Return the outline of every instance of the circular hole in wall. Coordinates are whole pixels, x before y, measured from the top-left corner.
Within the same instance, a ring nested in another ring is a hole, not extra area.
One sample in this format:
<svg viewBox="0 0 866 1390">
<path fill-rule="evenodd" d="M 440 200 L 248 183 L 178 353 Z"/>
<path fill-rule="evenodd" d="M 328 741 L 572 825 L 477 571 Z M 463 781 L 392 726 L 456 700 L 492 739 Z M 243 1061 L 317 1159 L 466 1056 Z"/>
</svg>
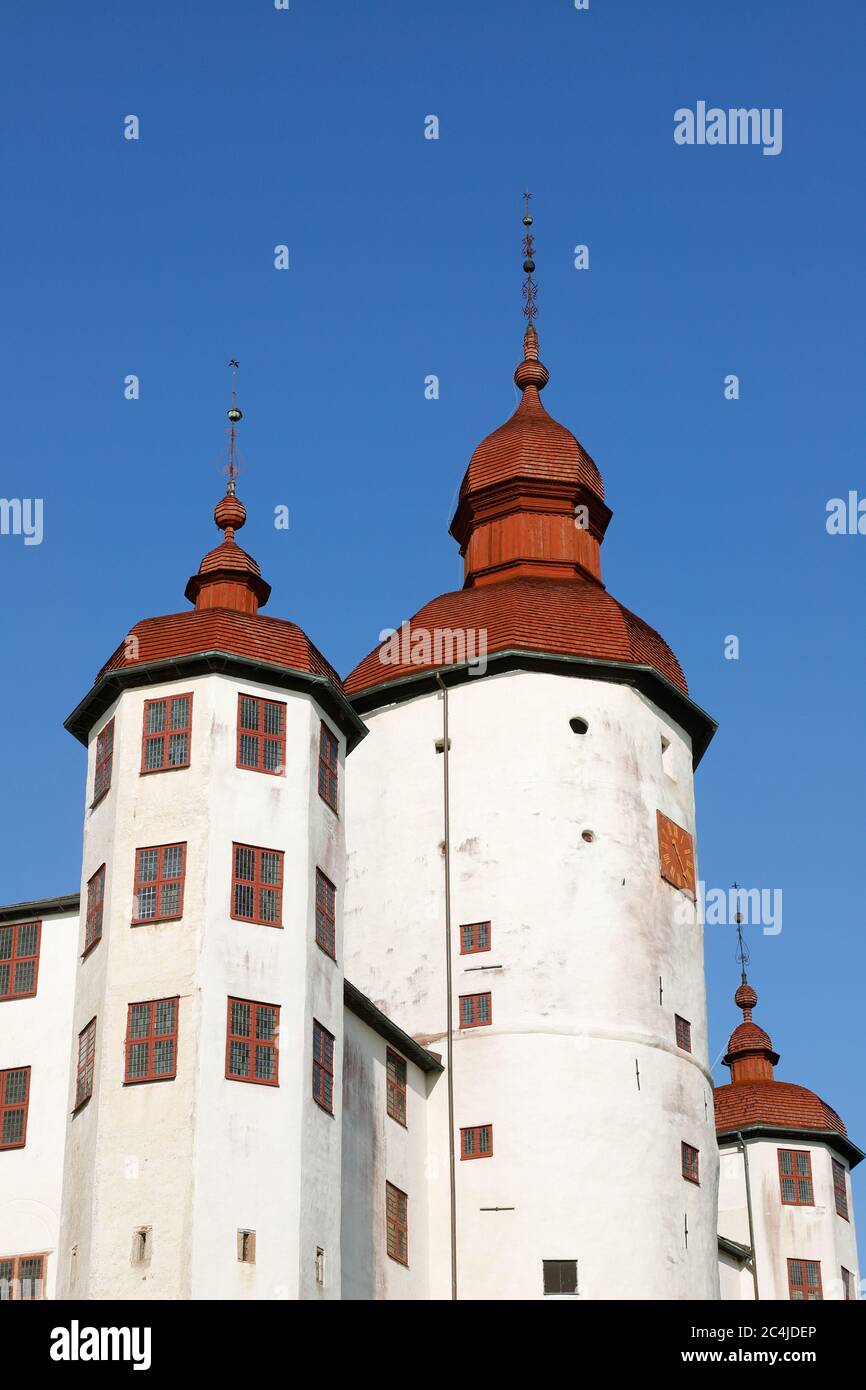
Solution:
<svg viewBox="0 0 866 1390">
<path fill-rule="evenodd" d="M 569 724 L 572 731 L 576 734 L 583 735 L 588 732 L 588 722 L 584 719 L 580 717 L 575 717 L 569 720 Z"/>
<path fill-rule="evenodd" d="M 587 843 L 592 843 L 595 838 L 594 832 L 590 830 L 585 830 L 582 834 L 582 839 Z"/>
</svg>

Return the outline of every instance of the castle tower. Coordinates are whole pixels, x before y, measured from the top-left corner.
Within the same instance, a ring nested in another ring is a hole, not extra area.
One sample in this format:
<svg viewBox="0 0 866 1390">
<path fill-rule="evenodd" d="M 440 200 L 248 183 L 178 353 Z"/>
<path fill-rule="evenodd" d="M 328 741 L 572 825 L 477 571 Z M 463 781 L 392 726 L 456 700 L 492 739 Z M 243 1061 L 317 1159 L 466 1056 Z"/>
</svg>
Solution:
<svg viewBox="0 0 866 1390">
<path fill-rule="evenodd" d="M 613 598 L 601 582 L 600 548 L 611 516 L 598 467 L 572 434 L 550 417 L 540 398 L 549 376 L 538 355 L 531 241 L 526 251 L 528 328 L 515 376 L 522 398 L 513 416 L 478 446 L 469 462 L 451 529 L 464 557 L 465 587 L 434 599 L 354 669 L 345 686 L 371 733 L 354 755 L 347 829 L 346 968 L 354 982 L 413 1036 L 448 1057 L 448 973 L 451 977 L 453 1115 L 430 1116 L 431 1288 L 434 1298 L 451 1294 L 450 1169 L 453 1150 L 458 1298 L 717 1299 L 717 1162 L 708 1061 L 702 929 L 696 909 L 694 771 L 715 726 L 691 700 L 678 661 L 660 635 Z M 410 1296 L 410 1272 L 394 1267 L 388 1296 Z M 410 1249 L 414 1193 L 407 1192 Z"/>
<path fill-rule="evenodd" d="M 333 1084 L 334 1057 L 341 1055 L 343 1004 L 341 924 L 344 853 L 342 809 L 344 753 L 364 732 L 329 664 L 296 625 L 260 614 L 271 592 L 256 563 L 234 539 L 247 514 L 235 493 L 234 428 L 241 414 L 233 404 L 228 491 L 213 513 L 223 536 L 186 585 L 192 610 L 136 623 L 66 724 L 88 749 L 82 881 L 82 923 L 74 1001 L 72 1081 L 66 1142 L 58 1296 L 74 1298 L 339 1298 L 340 1086 Z"/>
<path fill-rule="evenodd" d="M 859 1278 L 850 1171 L 865 1155 L 849 1140 L 843 1120 L 830 1106 L 805 1087 L 775 1080 L 774 1069 L 779 1060 L 768 1034 L 752 1020 L 758 996 L 746 979 L 745 968 L 734 1001 L 743 1012 L 743 1021 L 732 1032 L 724 1062 L 731 1070 L 731 1082 L 715 1089 L 716 1126 L 720 1151 L 719 1230 L 721 1292 L 724 1299 L 853 1299 L 858 1296 Z"/>
</svg>

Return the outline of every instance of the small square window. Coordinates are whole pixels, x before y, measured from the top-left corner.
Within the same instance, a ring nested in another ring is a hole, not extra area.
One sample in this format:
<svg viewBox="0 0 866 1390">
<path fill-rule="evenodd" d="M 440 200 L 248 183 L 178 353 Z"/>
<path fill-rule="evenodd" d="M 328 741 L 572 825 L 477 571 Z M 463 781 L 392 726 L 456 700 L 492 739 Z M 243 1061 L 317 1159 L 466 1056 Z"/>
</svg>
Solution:
<svg viewBox="0 0 866 1390">
<path fill-rule="evenodd" d="M 0 1257 L 0 1301 L 36 1301 L 44 1298 L 45 1267 L 46 1254 Z"/>
<path fill-rule="evenodd" d="M 278 1085 L 278 1061 L 279 1007 L 236 998 L 228 998 L 226 1078 L 235 1080 L 274 1086 Z"/>
<path fill-rule="evenodd" d="M 106 867 L 104 863 L 89 880 L 87 886 L 84 950 L 82 954 L 86 954 L 101 939 L 103 926 L 103 915 Z"/>
<path fill-rule="evenodd" d="M 692 1051 L 691 1040 L 691 1025 L 689 1021 L 678 1015 L 675 1015 L 675 1024 L 677 1045 L 683 1050 L 690 1053 Z"/>
<path fill-rule="evenodd" d="M 490 1157 L 493 1153 L 493 1129 L 492 1124 L 461 1128 L 461 1159 L 466 1160 Z"/>
<path fill-rule="evenodd" d="M 129 1004 L 125 1049 L 125 1083 L 129 1084 L 172 1079 L 176 1078 L 179 998 L 173 998 Z"/>
<path fill-rule="evenodd" d="M 387 1114 L 405 1127 L 407 1121 L 406 1093 L 407 1089 L 407 1065 L 405 1060 L 389 1048 L 386 1052 L 386 1098 Z"/>
<path fill-rule="evenodd" d="M 316 874 L 316 902 L 315 906 L 316 938 L 317 943 L 331 958 L 336 958 L 336 887 L 317 867 Z"/>
<path fill-rule="evenodd" d="M 837 1214 L 848 1222 L 849 1218 L 846 1171 L 844 1164 L 832 1158 L 832 1168 L 835 1206 Z"/>
<path fill-rule="evenodd" d="M 820 1262 L 793 1258 L 787 1260 L 790 1298 L 793 1301 L 823 1301 L 823 1297 Z"/>
<path fill-rule="evenodd" d="M 75 1108 L 76 1110 L 92 1097 L 94 1078 L 95 1056 L 96 1017 L 79 1033 L 76 1076 Z"/>
<path fill-rule="evenodd" d="M 113 762 L 114 726 L 113 717 L 97 736 L 95 764 L 93 806 L 110 790 Z"/>
<path fill-rule="evenodd" d="M 0 1001 L 5 1000 L 29 998 L 36 995 L 41 936 L 41 922 L 30 922 L 0 927 Z"/>
<path fill-rule="evenodd" d="M 334 1053 L 335 1041 L 334 1036 L 314 1019 L 313 1026 L 313 1056 L 312 1089 L 313 1098 L 320 1107 L 333 1115 L 334 1071 Z"/>
<path fill-rule="evenodd" d="M 778 1149 L 778 1162 L 781 1200 L 784 1205 L 814 1206 L 814 1201 L 811 1165 L 811 1154 L 807 1151 L 795 1151 L 784 1149 Z"/>
<path fill-rule="evenodd" d="M 696 1184 L 700 1184 L 699 1169 L 699 1150 L 683 1141 L 681 1145 L 681 1154 L 682 1174 L 683 1178 Z"/>
<path fill-rule="evenodd" d="M 461 996 L 459 1000 L 459 1028 L 465 1029 L 488 1025 L 492 1022 L 492 998 L 490 992 Z"/>
<path fill-rule="evenodd" d="M 577 1278 L 577 1260 L 543 1260 L 543 1291 L 545 1295 L 576 1295 L 578 1291 Z"/>
<path fill-rule="evenodd" d="M 286 704 L 259 697 L 241 694 L 238 701 L 237 754 L 236 763 L 239 768 L 280 776 L 285 775 L 286 729 Z"/>
<path fill-rule="evenodd" d="M 322 720 L 320 731 L 318 790 L 321 797 L 334 811 L 338 811 L 338 739 Z"/>
<path fill-rule="evenodd" d="M 489 951 L 491 947 L 491 922 L 486 922 L 460 925 L 460 954 L 470 954 Z"/>
<path fill-rule="evenodd" d="M 26 1142 L 27 1122 L 29 1108 L 31 1067 L 27 1066 L 0 1071 L 0 1150 L 24 1147 Z"/>
<path fill-rule="evenodd" d="M 193 696 L 190 692 L 180 695 L 145 701 L 143 724 L 141 774 L 190 767 L 190 750 Z"/>
<path fill-rule="evenodd" d="M 186 843 L 140 849 L 136 851 L 133 909 L 133 925 L 179 919 L 182 915 L 186 860 Z"/>
<path fill-rule="evenodd" d="M 233 844 L 233 856 L 231 918 L 276 927 L 281 927 L 281 920 L 284 855 L 282 851 L 265 849 L 239 844 Z"/>
</svg>

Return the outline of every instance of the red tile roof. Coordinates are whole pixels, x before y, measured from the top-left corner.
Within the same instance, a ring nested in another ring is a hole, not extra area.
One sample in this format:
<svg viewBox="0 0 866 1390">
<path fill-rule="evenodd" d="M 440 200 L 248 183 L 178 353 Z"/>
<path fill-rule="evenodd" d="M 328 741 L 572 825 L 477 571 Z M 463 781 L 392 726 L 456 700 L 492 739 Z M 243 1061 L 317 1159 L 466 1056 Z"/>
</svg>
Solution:
<svg viewBox="0 0 866 1390">
<path fill-rule="evenodd" d="M 813 1092 L 799 1085 L 771 1080 L 772 1081 L 732 1083 L 718 1087 L 714 1091 L 716 1126 L 717 1133 L 727 1133 L 750 1125 L 763 1124 L 774 1127 L 835 1132 L 847 1137 L 847 1131 L 841 1118 L 831 1107 Z"/>
<path fill-rule="evenodd" d="M 447 593 L 427 604 L 410 621 L 410 634 L 425 629 L 435 638 L 435 630 L 486 631 L 487 655 L 514 648 L 547 654 L 584 657 L 653 667 L 685 694 L 687 683 L 675 655 L 658 633 L 613 598 L 600 584 L 577 576 L 566 580 L 523 577 Z M 448 660 L 417 665 L 410 663 L 397 665 L 382 663 L 378 646 L 346 678 L 345 689 L 350 695 L 396 679 L 449 664 Z"/>
</svg>

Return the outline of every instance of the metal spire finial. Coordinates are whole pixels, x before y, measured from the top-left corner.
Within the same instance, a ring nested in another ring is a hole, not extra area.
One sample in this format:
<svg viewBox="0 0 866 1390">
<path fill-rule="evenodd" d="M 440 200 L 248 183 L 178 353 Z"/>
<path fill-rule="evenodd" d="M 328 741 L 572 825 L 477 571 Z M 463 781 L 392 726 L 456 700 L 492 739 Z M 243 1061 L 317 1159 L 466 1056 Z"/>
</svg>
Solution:
<svg viewBox="0 0 866 1390">
<path fill-rule="evenodd" d="M 226 470 L 228 475 L 227 494 L 231 496 L 235 495 L 235 481 L 239 471 L 235 458 L 236 448 L 236 425 L 243 417 L 241 410 L 237 407 L 236 398 L 236 375 L 239 365 L 236 359 L 231 359 L 228 364 L 232 372 L 232 404 L 227 413 L 230 424 L 229 436 L 230 440 L 229 453 L 229 462 Z"/>
<path fill-rule="evenodd" d="M 523 266 L 526 277 L 522 291 L 524 301 L 523 312 L 529 321 L 529 327 L 533 328 L 533 321 L 538 312 L 537 301 L 537 285 L 532 276 L 535 270 L 534 249 L 534 236 L 529 229 L 533 223 L 533 218 L 529 211 L 530 193 L 526 190 L 523 195 L 525 208 L 523 220 L 526 231 L 523 240 L 524 259 Z"/>
<path fill-rule="evenodd" d="M 736 956 L 741 966 L 741 979 L 743 984 L 747 984 L 747 975 L 746 968 L 750 960 L 750 954 L 744 938 L 742 924 L 742 914 L 738 909 L 735 914 L 735 920 L 737 927 L 737 938 L 738 942 Z M 739 892 L 739 886 L 736 882 L 731 885 L 733 889 Z"/>
</svg>

